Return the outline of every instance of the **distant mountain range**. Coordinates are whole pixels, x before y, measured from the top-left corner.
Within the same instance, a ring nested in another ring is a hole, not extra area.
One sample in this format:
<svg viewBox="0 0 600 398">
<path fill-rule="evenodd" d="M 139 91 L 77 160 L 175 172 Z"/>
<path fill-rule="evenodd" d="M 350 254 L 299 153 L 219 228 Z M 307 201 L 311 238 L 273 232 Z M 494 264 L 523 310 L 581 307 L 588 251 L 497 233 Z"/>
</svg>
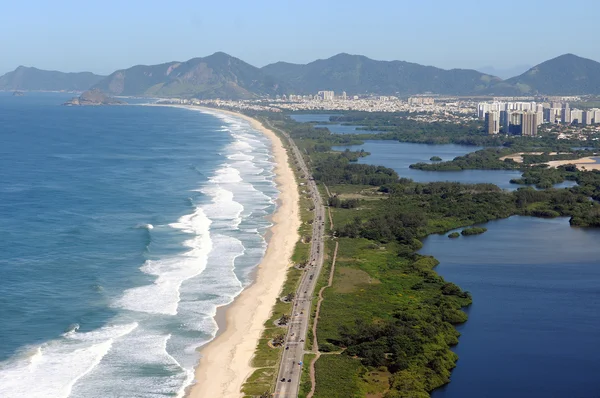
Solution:
<svg viewBox="0 0 600 398">
<path fill-rule="evenodd" d="M 40 70 L 36 68 L 30 67 L 18 66 L 15 70 L 0 77 L 0 90 L 8 90 L 12 91 L 16 90 L 35 91 L 83 91 L 98 83 L 106 77 L 97 75 L 90 72 L 66 73 L 55 71 Z"/>
<path fill-rule="evenodd" d="M 600 63 L 570 54 L 565 54 L 537 65 L 520 75 L 504 80 L 493 75 L 467 69 L 454 69 L 448 70 L 401 61 L 376 61 L 360 55 L 339 54 L 327 59 L 319 60 L 306 64 L 279 62 L 258 68 L 221 51 L 210 56 L 192 59 L 185 62 L 172 62 L 151 66 L 140 65 L 117 71 L 106 77 L 87 72 L 77 73 L 65 73 L 21 67 L 0 77 L 0 90 L 24 90 L 81 91 L 91 88 L 100 89 L 111 95 L 132 96 L 183 97 L 235 99 L 248 99 L 281 94 L 313 94 L 321 90 L 346 91 L 349 95 L 374 94 L 403 96 L 430 92 L 449 95 L 526 95 L 543 94 L 547 95 L 600 94 Z"/>
<path fill-rule="evenodd" d="M 295 94 L 308 94 L 323 90 L 345 91 L 351 94 L 360 94 L 375 93 L 385 95 L 399 95 L 416 94 L 426 92 L 463 95 L 483 90 L 502 79 L 473 70 L 457 69 L 447 70 L 401 61 L 376 61 L 360 55 L 351 55 L 342 53 L 324 60 L 319 60 L 303 65 L 280 62 L 268 65 L 262 68 L 266 74 L 286 83 Z"/>
</svg>

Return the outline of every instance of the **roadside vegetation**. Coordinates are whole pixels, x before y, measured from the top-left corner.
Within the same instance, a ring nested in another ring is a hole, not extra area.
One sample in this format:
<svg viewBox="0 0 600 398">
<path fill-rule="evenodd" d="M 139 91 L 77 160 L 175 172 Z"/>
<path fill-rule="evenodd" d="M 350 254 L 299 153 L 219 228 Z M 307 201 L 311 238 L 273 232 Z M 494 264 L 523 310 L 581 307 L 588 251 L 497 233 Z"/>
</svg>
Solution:
<svg viewBox="0 0 600 398">
<path fill-rule="evenodd" d="M 355 164 L 361 153 L 332 151 L 331 147 L 346 142 L 357 143 L 356 137 L 337 136 L 324 129 L 315 129 L 309 124 L 296 123 L 281 115 L 268 114 L 269 123 L 289 133 L 305 156 L 318 183 L 327 185 L 329 193 L 325 199 L 335 223 L 331 235 L 339 244 L 332 288 L 325 289 L 316 331 L 321 355 L 316 362 L 316 398 L 355 397 L 385 398 L 428 397 L 431 391 L 449 382 L 451 372 L 458 358 L 450 349 L 458 342 L 459 334 L 454 326 L 467 320 L 467 314 L 460 310 L 471 303 L 471 295 L 435 273 L 436 258 L 418 254 L 423 237 L 514 215 L 545 217 L 568 216 L 572 226 L 600 226 L 600 205 L 591 199 L 600 199 L 600 172 L 582 172 L 568 166 L 549 171 L 543 168 L 531 168 L 523 178 L 536 184 L 549 180 L 554 181 L 553 173 L 578 182 L 578 186 L 568 189 L 539 191 L 529 187 L 506 193 L 493 184 L 419 183 L 399 177 L 393 170 L 384 167 Z M 268 385 L 274 365 L 262 363 L 243 389 L 247 396 L 259 396 Z M 521 166 L 512 161 L 499 161 L 505 150 L 492 148 L 464 161 L 483 164 L 487 162 L 509 168 Z M 300 241 L 293 260 L 300 262 L 309 248 Z M 272 359 L 262 344 L 258 346 L 255 361 Z M 291 269 L 285 291 L 293 291 L 298 277 Z M 274 307 L 272 321 L 278 320 L 288 307 Z M 463 235 L 482 233 L 486 228 L 463 228 Z M 311 389 L 304 374 L 301 383 L 301 397 Z M 273 322 L 265 324 L 265 341 L 273 334 Z M 310 218 L 311 211 L 303 214 L 303 221 Z M 322 274 L 319 283 L 323 286 Z"/>
</svg>

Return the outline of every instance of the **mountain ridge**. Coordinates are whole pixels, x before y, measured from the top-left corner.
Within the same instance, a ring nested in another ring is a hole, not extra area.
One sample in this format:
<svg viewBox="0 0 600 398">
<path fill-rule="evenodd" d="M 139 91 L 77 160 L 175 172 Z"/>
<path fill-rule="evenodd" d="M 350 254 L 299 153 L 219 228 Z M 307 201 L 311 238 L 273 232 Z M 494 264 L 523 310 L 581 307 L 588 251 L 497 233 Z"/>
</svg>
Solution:
<svg viewBox="0 0 600 398">
<path fill-rule="evenodd" d="M 430 91 L 441 94 L 465 94 L 484 89 L 502 79 L 473 70 L 465 69 L 453 69 L 447 70 L 431 66 L 426 66 L 405 61 L 376 61 L 365 56 L 345 53 L 340 53 L 326 59 L 319 59 L 306 64 L 276 63 L 267 65 L 262 68 L 266 73 L 283 80 L 298 94 L 307 94 L 322 90 L 345 91 L 358 94 L 373 93 L 385 95 L 406 95 L 417 94 Z"/>
<path fill-rule="evenodd" d="M 179 96 L 205 98 L 212 98 L 219 97 L 226 98 L 247 99 L 256 98 L 261 96 L 283 94 L 280 84 L 255 67 L 239 59 L 222 52 L 217 52 L 209 56 L 193 58 L 184 62 L 174 61 L 156 65 L 139 65 L 114 72 L 105 79 L 94 86 L 112 95 Z"/>
<path fill-rule="evenodd" d="M 28 67 L 20 65 L 13 71 L 0 76 L 0 90 L 6 90 L 10 91 L 14 90 L 37 91 L 82 91 L 86 90 L 92 85 L 100 81 L 104 76 L 99 75 L 89 72 L 66 72 L 44 70 L 33 67 Z"/>
<path fill-rule="evenodd" d="M 212 98 L 233 99 L 252 99 L 285 94 L 313 94 L 322 90 L 345 91 L 351 95 L 371 94 L 404 96 L 427 93 L 454 95 L 549 95 L 600 94 L 600 62 L 570 54 L 564 54 L 536 65 L 520 75 L 504 80 L 498 77 L 472 69 L 445 69 L 404 61 L 378 61 L 362 55 L 340 53 L 325 59 L 320 59 L 304 64 L 298 64 L 281 61 L 258 68 L 223 52 L 217 52 L 209 56 L 192 58 L 186 61 L 174 61 L 153 65 L 138 65 L 118 70 L 107 76 L 96 75 L 90 72 L 66 73 L 21 66 L 0 77 L 0 90 L 51 91 L 83 91 L 96 87 L 111 95 L 131 96 L 192 97 L 206 99 Z"/>
</svg>

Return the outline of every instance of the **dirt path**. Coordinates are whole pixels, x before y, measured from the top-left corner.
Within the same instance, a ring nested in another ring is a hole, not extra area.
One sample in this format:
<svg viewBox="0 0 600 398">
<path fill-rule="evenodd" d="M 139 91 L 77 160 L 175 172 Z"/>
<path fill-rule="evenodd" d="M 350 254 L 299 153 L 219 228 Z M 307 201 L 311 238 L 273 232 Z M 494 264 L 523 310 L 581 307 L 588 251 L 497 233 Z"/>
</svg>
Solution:
<svg viewBox="0 0 600 398">
<path fill-rule="evenodd" d="M 337 255 L 338 247 L 339 242 L 336 242 L 330 273 L 328 281 L 328 285 L 321 288 L 318 295 L 318 301 L 312 330 L 313 334 L 313 351 L 316 355 L 314 359 L 311 361 L 309 370 L 311 383 L 311 389 L 306 398 L 312 398 L 315 392 L 316 387 L 315 368 L 315 363 L 319 358 L 321 354 L 318 349 L 317 332 L 317 328 L 321 304 L 323 300 L 323 291 L 327 288 L 332 286 L 333 279 L 335 270 L 335 264 Z"/>
</svg>

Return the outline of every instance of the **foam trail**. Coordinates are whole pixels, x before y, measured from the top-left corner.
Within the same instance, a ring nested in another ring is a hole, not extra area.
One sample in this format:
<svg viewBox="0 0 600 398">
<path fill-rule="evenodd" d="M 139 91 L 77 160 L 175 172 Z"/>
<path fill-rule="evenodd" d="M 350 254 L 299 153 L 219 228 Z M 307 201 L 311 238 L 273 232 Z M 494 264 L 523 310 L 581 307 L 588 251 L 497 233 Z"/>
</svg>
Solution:
<svg viewBox="0 0 600 398">
<path fill-rule="evenodd" d="M 182 216 L 177 223 L 170 224 L 171 227 L 178 229 L 185 233 L 194 234 L 193 238 L 186 241 L 183 244 L 191 249 L 181 255 L 159 260 L 148 260 L 140 269 L 145 273 L 157 277 L 153 284 L 138 287 L 126 290 L 124 295 L 114 304 L 119 307 L 134 311 L 170 315 L 176 315 L 180 296 L 180 287 L 183 282 L 201 273 L 206 267 L 208 254 L 213 249 L 209 231 L 211 222 L 206 216 L 201 208 L 197 208 L 193 214 Z"/>
<path fill-rule="evenodd" d="M 104 327 L 96 331 L 84 333 L 70 333 L 59 340 L 53 340 L 35 348 L 35 353 L 30 356 L 22 356 L 14 360 L 0 364 L 0 396 L 14 398 L 68 398 L 76 382 L 89 373 L 97 366 L 105 355 L 110 351 L 114 341 L 132 332 L 138 326 L 137 322 L 129 324 Z"/>
</svg>

